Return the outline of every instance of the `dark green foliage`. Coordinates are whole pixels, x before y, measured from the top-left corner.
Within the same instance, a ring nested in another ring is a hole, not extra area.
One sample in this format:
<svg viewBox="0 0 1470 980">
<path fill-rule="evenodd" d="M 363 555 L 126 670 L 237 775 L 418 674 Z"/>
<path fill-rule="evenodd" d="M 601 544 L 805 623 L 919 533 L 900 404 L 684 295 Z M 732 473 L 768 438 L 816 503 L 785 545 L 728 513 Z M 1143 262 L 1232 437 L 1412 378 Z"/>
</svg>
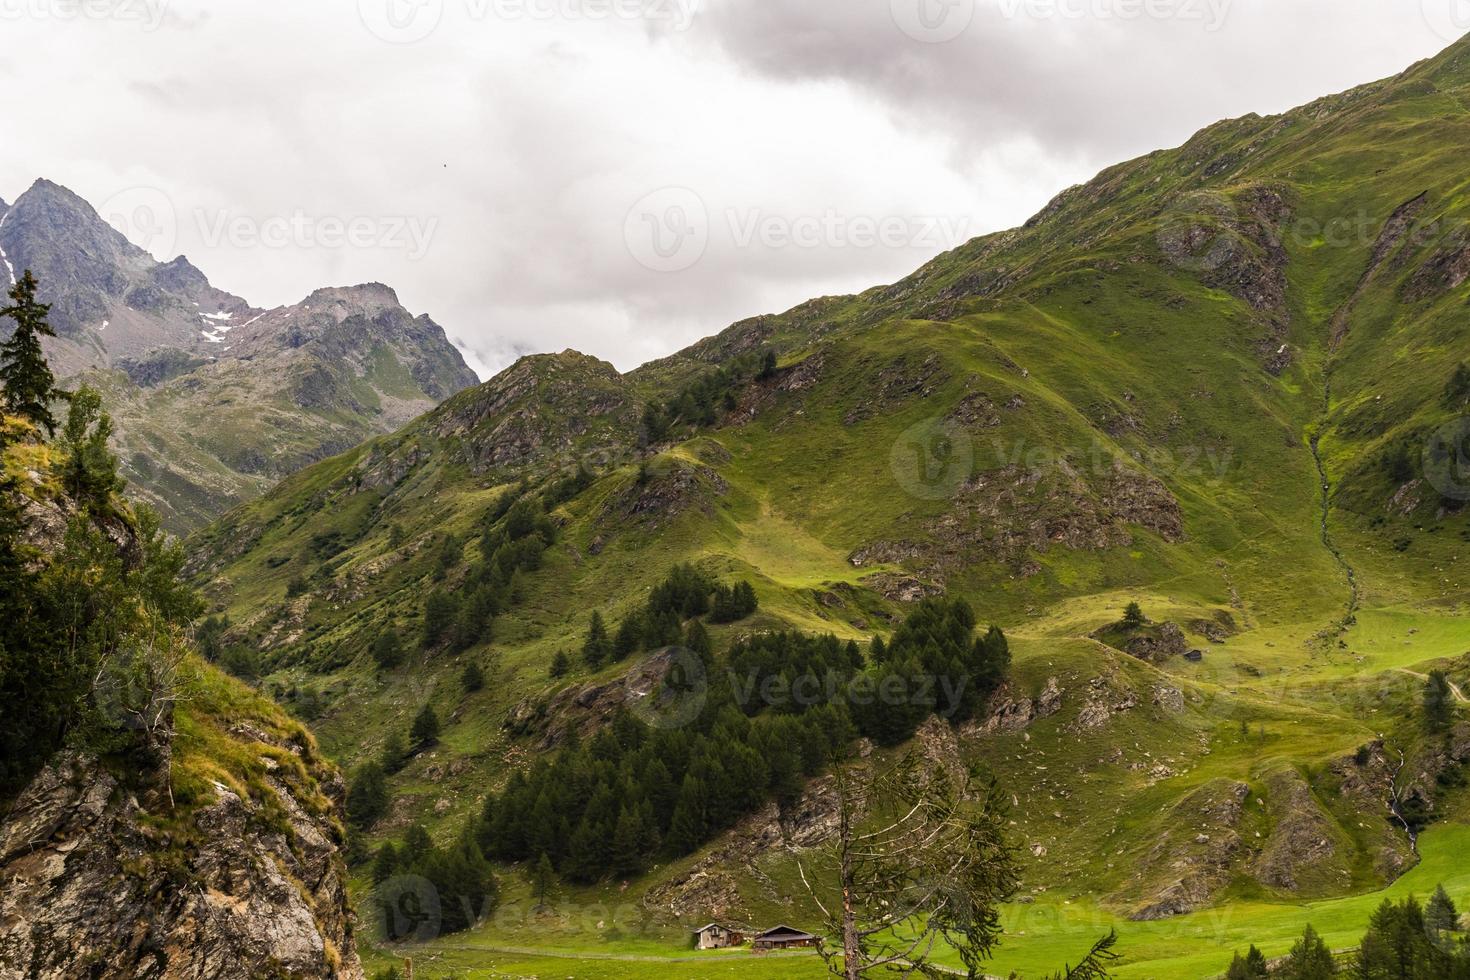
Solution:
<svg viewBox="0 0 1470 980">
<path fill-rule="evenodd" d="M 46 361 L 41 344 L 41 337 L 56 337 L 46 320 L 49 306 L 35 301 L 37 283 L 29 269 L 8 292 L 13 304 L 0 310 L 0 317 L 14 320 L 14 329 L 9 338 L 0 345 L 0 389 L 10 412 L 27 418 L 50 435 L 54 435 L 57 423 L 48 406 L 57 396 L 54 377 Z"/>
<path fill-rule="evenodd" d="M 1424 687 L 1423 700 L 1425 723 L 1430 731 L 1440 733 L 1448 730 L 1453 721 L 1454 701 L 1452 690 L 1444 672 L 1436 670 L 1430 673 Z"/>
<path fill-rule="evenodd" d="M 115 498 L 80 498 L 59 545 L 50 555 L 39 555 L 24 543 L 24 517 L 14 486 L 0 474 L 0 707 L 0 796 L 18 787 L 73 732 L 94 749 L 112 754 L 137 750 L 156 755 L 159 722 L 167 726 L 166 716 L 152 712 L 129 714 L 138 724 L 120 725 L 117 711 L 99 712 L 95 692 L 99 682 L 116 695 L 112 707 L 126 712 L 139 706 L 128 699 L 161 693 L 150 656 L 168 646 L 168 636 L 197 619 L 204 609 L 197 595 L 182 582 L 183 552 L 161 532 L 157 515 L 141 506 L 132 518 Z M 123 551 L 111 534 L 124 524 L 137 546 Z M 103 482 L 79 485 L 82 492 L 100 491 Z M 102 515 L 113 525 L 106 531 L 97 521 Z"/>
<path fill-rule="evenodd" d="M 1125 628 L 1134 629 L 1144 626 L 1147 620 L 1139 604 L 1135 601 L 1128 604 L 1125 610 L 1121 623 Z"/>
<path fill-rule="evenodd" d="M 118 461 L 107 445 L 113 430 L 111 418 L 101 409 L 101 396 L 96 390 L 84 385 L 71 396 L 68 415 L 60 443 L 67 456 L 62 468 L 62 484 L 68 496 L 93 508 L 107 508 L 114 494 L 122 492 L 124 482 L 117 474 Z"/>
<path fill-rule="evenodd" d="M 814 772 L 849 745 L 855 733 L 840 706 L 821 706 L 800 717 L 773 717 L 751 720 L 733 706 L 729 688 L 715 685 L 709 696 L 720 704 L 683 729 L 650 729 L 624 713 L 586 744 L 566 744 L 554 758 L 538 762 L 529 773 L 516 771 L 500 795 L 489 800 L 476 837 L 491 857 L 508 861 L 538 860 L 542 853 L 564 878 L 585 883 L 638 873 L 660 855 L 677 856 L 689 853 L 773 796 L 788 793 L 812 760 Z"/>
<path fill-rule="evenodd" d="M 410 829 L 394 860 L 394 874 L 415 876 L 426 880 L 435 892 L 439 914 L 438 931 L 442 934 L 453 934 L 472 927 L 493 912 L 499 900 L 498 886 L 490 865 L 483 855 L 472 834 L 465 833 L 446 847 L 436 847 L 421 827 L 415 826 Z M 419 926 L 413 917 L 393 915 L 387 907 L 398 896 L 391 892 L 377 896 L 389 940 L 412 938 Z M 395 934 L 395 928 L 405 928 L 404 934 Z"/>
<path fill-rule="evenodd" d="M 401 641 L 396 631 L 390 628 L 381 633 L 374 642 L 371 653 L 373 658 L 379 669 L 384 670 L 391 670 L 399 666 L 403 660 L 403 650 Z"/>
<path fill-rule="evenodd" d="M 288 581 L 285 594 L 288 600 L 296 598 L 308 592 L 309 586 L 304 576 L 298 574 L 291 577 Z"/>
<path fill-rule="evenodd" d="M 1307 925 L 1302 937 L 1294 946 L 1283 964 L 1273 975 L 1284 980 L 1329 980 L 1338 974 L 1335 960 L 1331 952 L 1311 925 Z"/>
<path fill-rule="evenodd" d="M 1455 904 L 1441 883 L 1426 904 L 1424 913 L 1426 925 L 1437 933 L 1457 932 L 1459 927 L 1459 914 Z"/>
<path fill-rule="evenodd" d="M 547 854 L 542 853 L 535 865 L 531 870 L 531 883 L 533 895 L 535 896 L 538 908 L 545 906 L 546 900 L 556 881 L 555 870 Z"/>
<path fill-rule="evenodd" d="M 396 732 L 391 732 L 386 738 L 380 756 L 380 764 L 385 773 L 392 774 L 401 770 L 408 761 L 409 753 L 402 735 Z"/>
<path fill-rule="evenodd" d="M 346 802 L 348 818 L 354 826 L 365 829 L 371 827 L 386 812 L 390 799 L 384 772 L 380 765 L 371 762 L 363 765 L 353 775 Z"/>
<path fill-rule="evenodd" d="M 742 580 L 732 587 L 717 586 L 714 595 L 711 617 L 713 623 L 725 623 L 734 622 L 747 617 L 756 611 L 758 604 L 753 588 L 748 582 Z"/>
<path fill-rule="evenodd" d="M 466 693 L 474 693 L 483 689 L 485 680 L 482 669 L 477 662 L 471 661 L 466 666 L 461 676 L 461 682 L 463 689 Z"/>
<path fill-rule="evenodd" d="M 397 873 L 398 861 L 398 853 L 392 842 L 384 842 L 375 854 L 372 870 L 372 878 L 374 885 L 380 884 Z"/>
<path fill-rule="evenodd" d="M 450 533 L 445 535 L 441 542 L 440 548 L 437 558 L 434 576 L 436 580 L 442 580 L 463 561 L 463 543 L 455 534 Z"/>
<path fill-rule="evenodd" d="M 1268 973 L 1267 961 L 1259 949 L 1252 945 L 1247 954 L 1243 957 L 1237 952 L 1226 974 L 1226 980 L 1266 980 Z"/>
<path fill-rule="evenodd" d="M 607 633 L 606 627 L 600 612 L 594 610 L 591 615 L 588 632 L 582 648 L 582 658 L 589 667 L 595 670 L 611 659 L 613 647 Z"/>
<path fill-rule="evenodd" d="M 1400 442 L 1389 449 L 1383 460 L 1383 467 L 1393 485 L 1398 486 L 1413 480 L 1417 476 L 1415 455 L 1408 443 Z"/>
<path fill-rule="evenodd" d="M 410 731 L 410 741 L 416 749 L 421 749 L 437 742 L 441 730 L 439 720 L 431 704 L 426 703 L 414 719 Z"/>
<path fill-rule="evenodd" d="M 1446 386 L 1444 394 L 1444 398 L 1446 405 L 1453 409 L 1462 408 L 1470 404 L 1470 365 L 1461 362 L 1456 368 Z"/>
<path fill-rule="evenodd" d="M 422 645 L 426 649 L 436 646 L 450 630 L 459 614 L 459 603 L 454 594 L 441 589 L 437 589 L 426 598 L 424 610 Z"/>
<path fill-rule="evenodd" d="M 548 671 L 550 678 L 555 679 L 561 678 L 570 672 L 571 666 L 571 662 L 570 658 L 565 651 L 558 651 L 554 656 Z"/>
<path fill-rule="evenodd" d="M 577 470 L 572 474 L 554 481 L 543 494 L 543 502 L 545 509 L 549 511 L 562 504 L 574 499 L 584 490 L 591 486 L 597 477 L 583 463 L 579 463 Z"/>
<path fill-rule="evenodd" d="M 757 376 L 759 380 L 765 381 L 770 379 L 775 373 L 777 369 L 777 356 L 774 350 L 766 349 L 762 356 L 761 366 Z"/>
<path fill-rule="evenodd" d="M 1470 976 L 1470 963 L 1438 945 L 1431 936 L 1422 907 L 1411 896 L 1399 905 L 1386 899 L 1373 914 L 1360 946 L 1356 975 L 1361 980 L 1455 980 Z"/>
<path fill-rule="evenodd" d="M 1116 930 L 1110 930 L 1109 934 L 1103 937 L 1096 942 L 1082 961 L 1075 966 L 1066 966 L 1061 973 L 1053 975 L 1049 980 L 1105 980 L 1109 975 L 1107 971 L 1108 964 L 1120 957 L 1114 950 L 1118 940 Z"/>
</svg>

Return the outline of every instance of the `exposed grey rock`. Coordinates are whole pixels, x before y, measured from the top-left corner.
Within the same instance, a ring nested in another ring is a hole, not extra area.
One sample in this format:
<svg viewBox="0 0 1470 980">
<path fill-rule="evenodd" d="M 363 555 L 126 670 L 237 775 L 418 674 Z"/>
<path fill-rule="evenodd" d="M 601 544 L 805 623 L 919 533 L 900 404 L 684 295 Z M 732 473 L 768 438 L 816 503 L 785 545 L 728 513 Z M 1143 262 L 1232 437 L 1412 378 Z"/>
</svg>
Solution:
<svg viewBox="0 0 1470 980">
<path fill-rule="evenodd" d="M 0 828 L 0 976 L 44 980 L 109 976 L 159 980 L 234 980 L 241 977 L 362 978 L 347 901 L 346 876 L 337 847 L 339 831 L 328 817 L 316 814 L 282 782 L 267 778 L 281 811 L 270 816 L 222 785 L 215 786 L 215 800 L 189 816 L 190 832 L 177 837 L 148 823 L 139 800 L 93 757 L 68 751 L 55 757 L 17 799 Z M 324 788 L 340 802 L 341 782 L 334 778 Z"/>
</svg>

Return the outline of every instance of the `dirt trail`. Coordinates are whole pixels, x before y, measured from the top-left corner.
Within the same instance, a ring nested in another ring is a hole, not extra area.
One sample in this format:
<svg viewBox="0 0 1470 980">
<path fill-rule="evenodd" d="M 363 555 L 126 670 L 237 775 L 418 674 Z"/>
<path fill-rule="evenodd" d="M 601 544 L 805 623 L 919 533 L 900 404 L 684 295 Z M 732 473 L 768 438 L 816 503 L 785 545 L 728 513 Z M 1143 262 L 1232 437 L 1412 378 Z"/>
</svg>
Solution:
<svg viewBox="0 0 1470 980">
<path fill-rule="evenodd" d="M 1447 681 L 1449 687 L 1456 701 L 1462 704 L 1470 704 L 1470 700 L 1456 684 L 1451 681 Z M 1395 668 L 1398 672 L 1426 681 L 1429 679 L 1429 675 L 1404 668 Z"/>
</svg>

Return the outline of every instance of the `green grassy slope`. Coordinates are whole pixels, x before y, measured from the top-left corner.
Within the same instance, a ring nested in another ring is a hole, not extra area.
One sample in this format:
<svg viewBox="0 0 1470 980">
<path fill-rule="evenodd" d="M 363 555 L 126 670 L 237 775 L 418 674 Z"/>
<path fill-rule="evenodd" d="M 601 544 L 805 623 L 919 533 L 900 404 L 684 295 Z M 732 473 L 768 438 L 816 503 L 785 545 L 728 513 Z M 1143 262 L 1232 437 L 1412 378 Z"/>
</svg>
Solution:
<svg viewBox="0 0 1470 980">
<path fill-rule="evenodd" d="M 856 638 L 887 631 L 915 593 L 962 594 L 1016 638 L 1015 694 L 1033 697 L 1052 676 L 1064 689 L 1062 712 L 1009 735 L 962 733 L 956 752 L 988 762 L 1018 797 L 1018 839 L 1046 850 L 1026 867 L 1034 916 L 1064 890 L 1072 909 L 1098 910 L 1078 931 L 1136 913 L 1213 859 L 1185 818 L 1245 786 L 1239 816 L 1223 828 L 1240 841 L 1201 886 L 1204 905 L 1240 910 L 1242 930 L 1288 903 L 1378 890 L 1414 860 L 1375 792 L 1390 756 L 1405 750 L 1439 819 L 1465 812 L 1434 784 L 1445 761 L 1415 719 L 1418 681 L 1401 670 L 1468 669 L 1467 583 L 1457 561 L 1470 535 L 1460 489 L 1420 464 L 1432 433 L 1467 410 L 1447 386 L 1464 360 L 1470 268 L 1462 155 L 1470 122 L 1470 43 L 1396 77 L 1277 117 L 1228 121 L 1066 192 L 1023 228 L 967 243 L 896 284 L 752 320 L 626 376 L 574 352 L 530 358 L 404 429 L 302 472 L 195 537 L 199 575 L 235 624 L 232 640 L 262 649 L 273 690 L 319 693 L 325 709 L 313 724 L 328 753 L 348 764 L 370 757 L 429 700 L 448 722 L 442 744 L 394 778 L 401 798 L 381 832 L 389 837 L 417 818 L 446 834 L 534 750 L 501 727 L 514 708 L 617 674 L 546 679 L 555 652 L 575 649 L 593 607 L 618 620 L 676 560 L 753 582 L 762 604 L 758 619 L 714 630 L 717 648 L 741 632 L 784 624 Z M 561 536 L 489 643 L 457 656 L 416 650 L 408 666 L 380 676 L 367 650 L 386 627 L 415 635 L 445 532 L 472 539 L 478 517 L 503 488 L 523 478 L 536 485 L 581 463 L 598 473 L 596 483 L 556 511 Z M 648 448 L 641 437 L 641 411 L 738 357 L 771 349 L 780 355 L 773 375 L 739 381 L 713 424 Z M 1204 658 L 1146 664 L 1088 638 L 1134 598 L 1157 621 L 1177 622 Z M 740 877 L 741 907 L 751 918 L 802 916 L 781 891 Z M 1133 957 L 1190 957 L 1183 936 L 1137 925 Z M 1282 857 L 1312 833 L 1333 845 L 1315 872 Z M 484 664 L 490 683 L 466 697 L 456 681 L 467 656 Z M 1097 700 L 1115 707 L 1132 695 L 1137 704 L 1083 727 L 1078 713 Z M 1040 947 L 1074 920 L 1023 927 Z M 635 897 L 678 875 L 666 867 L 632 886 Z M 1211 642 L 1202 623 L 1228 615 L 1236 630 Z M 1349 766 L 1356 749 L 1382 740 L 1362 774 Z M 1188 960 L 1139 975 L 1199 975 Z M 311 582 L 306 596 L 284 597 L 294 575 Z M 791 882 L 776 860 L 764 880 Z M 532 945 L 513 929 L 498 944 Z"/>
</svg>

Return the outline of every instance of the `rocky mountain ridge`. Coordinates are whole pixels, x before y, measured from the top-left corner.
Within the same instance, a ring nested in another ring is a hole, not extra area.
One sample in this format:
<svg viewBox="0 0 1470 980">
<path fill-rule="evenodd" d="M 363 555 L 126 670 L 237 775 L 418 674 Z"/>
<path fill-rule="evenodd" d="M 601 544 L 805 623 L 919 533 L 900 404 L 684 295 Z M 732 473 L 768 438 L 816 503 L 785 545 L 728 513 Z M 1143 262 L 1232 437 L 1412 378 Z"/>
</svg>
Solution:
<svg viewBox="0 0 1470 980">
<path fill-rule="evenodd" d="M 185 532 L 311 462 L 350 448 L 370 436 L 394 430 L 477 380 L 438 323 L 406 311 L 391 288 L 378 283 L 318 290 L 297 304 L 265 310 L 211 285 L 206 276 L 183 256 L 161 264 L 108 224 L 86 201 L 56 183 L 40 179 L 0 216 L 0 250 L 12 270 L 31 269 L 40 281 L 40 300 L 51 304 L 50 321 L 58 336 L 45 345 L 57 376 L 102 388 L 118 424 L 116 441 L 134 497 L 153 504 L 176 531 Z"/>
</svg>

